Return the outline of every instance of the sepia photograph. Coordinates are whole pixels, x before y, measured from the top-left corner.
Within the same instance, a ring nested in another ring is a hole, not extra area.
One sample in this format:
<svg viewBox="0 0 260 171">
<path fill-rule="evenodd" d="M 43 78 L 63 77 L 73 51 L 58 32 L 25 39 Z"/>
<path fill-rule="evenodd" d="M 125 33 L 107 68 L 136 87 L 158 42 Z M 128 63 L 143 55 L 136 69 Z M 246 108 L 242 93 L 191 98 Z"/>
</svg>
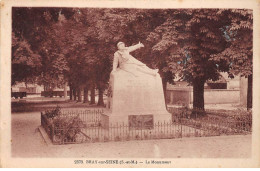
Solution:
<svg viewBox="0 0 260 171">
<path fill-rule="evenodd" d="M 160 6 L 144 5 L 149 2 L 123 1 L 114 7 L 112 1 L 106 1 L 106 5 L 97 6 L 89 5 L 91 1 L 84 1 L 86 5 L 80 6 L 69 3 L 44 5 L 43 1 L 38 1 L 39 6 L 12 2 L 7 9 L 5 0 L 0 7 L 10 13 L 1 12 L 1 33 L 6 32 L 6 36 L 1 36 L 1 59 L 1 83 L 1 150 L 1 167 L 14 167 L 15 163 L 10 160 L 23 161 L 15 167 L 68 167 L 173 167 L 177 166 L 222 167 L 216 159 L 244 161 L 230 163 L 225 166 L 242 167 L 260 167 L 259 158 L 259 134 L 258 103 L 259 98 L 256 81 L 259 74 L 259 50 L 255 54 L 255 42 L 260 37 L 253 37 L 260 31 L 254 29 L 259 20 L 254 14 L 256 9 L 259 14 L 259 2 L 251 0 L 251 4 L 258 4 L 258 8 L 216 6 L 192 7 L 193 1 L 189 5 L 176 7 L 167 1 Z M 185 163 L 185 159 L 194 160 L 213 160 L 212 164 L 197 165 L 192 162 Z M 51 164 L 45 164 L 43 159 L 49 160 Z M 53 162 L 60 159 L 56 166 Z M 9 160 L 2 158 L 7 155 Z"/>
</svg>

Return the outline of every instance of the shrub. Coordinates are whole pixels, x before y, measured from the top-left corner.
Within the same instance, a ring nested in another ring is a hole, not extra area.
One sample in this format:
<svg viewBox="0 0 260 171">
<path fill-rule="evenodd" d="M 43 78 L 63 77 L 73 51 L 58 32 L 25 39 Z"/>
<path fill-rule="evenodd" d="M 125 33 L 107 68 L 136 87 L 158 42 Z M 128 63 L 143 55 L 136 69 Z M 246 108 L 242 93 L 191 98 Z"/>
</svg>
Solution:
<svg viewBox="0 0 260 171">
<path fill-rule="evenodd" d="M 131 140 L 131 136 L 128 134 L 126 138 L 127 141 Z"/>
<path fill-rule="evenodd" d="M 138 135 L 136 135 L 135 138 L 136 140 L 140 140 L 142 138 Z"/>
<path fill-rule="evenodd" d="M 45 113 L 45 114 L 48 119 L 52 119 L 56 117 L 61 114 L 61 108 L 57 105 L 58 106 L 54 109 L 50 110 L 46 110 Z"/>
<path fill-rule="evenodd" d="M 93 143 L 98 142 L 100 141 L 99 137 L 95 137 L 97 138 L 93 138 L 92 141 Z"/>
<path fill-rule="evenodd" d="M 84 136 L 86 140 L 91 138 L 81 131 L 82 128 L 84 128 L 84 124 L 82 120 L 78 117 L 80 116 L 78 115 L 74 117 L 71 117 L 58 115 L 57 117 L 53 119 L 53 122 L 55 130 L 55 135 L 60 135 L 61 137 L 61 141 L 70 142 L 74 142 L 81 141 L 83 140 L 82 136 Z M 78 135 L 79 133 L 80 135 L 80 136 Z M 82 138 L 79 138 L 80 137 Z"/>
<path fill-rule="evenodd" d="M 144 134 L 144 139 L 149 139 L 149 138 L 148 134 Z"/>
<path fill-rule="evenodd" d="M 121 138 L 118 136 L 116 136 L 115 139 L 115 141 L 121 141 Z"/>
<path fill-rule="evenodd" d="M 51 110 L 47 110 L 45 111 L 45 115 L 49 122 L 49 124 L 53 125 L 54 129 L 54 133 L 53 138 L 54 143 L 61 143 L 59 144 L 66 142 L 82 142 L 90 139 L 92 139 L 88 136 L 83 132 L 82 133 L 82 128 L 86 127 L 86 126 L 83 121 L 79 118 L 79 115 L 73 117 L 71 116 L 62 115 L 61 113 L 61 109 L 58 105 L 55 109 Z"/>
<path fill-rule="evenodd" d="M 104 142 L 108 142 L 109 140 L 110 139 L 106 136 L 104 136 Z"/>
</svg>

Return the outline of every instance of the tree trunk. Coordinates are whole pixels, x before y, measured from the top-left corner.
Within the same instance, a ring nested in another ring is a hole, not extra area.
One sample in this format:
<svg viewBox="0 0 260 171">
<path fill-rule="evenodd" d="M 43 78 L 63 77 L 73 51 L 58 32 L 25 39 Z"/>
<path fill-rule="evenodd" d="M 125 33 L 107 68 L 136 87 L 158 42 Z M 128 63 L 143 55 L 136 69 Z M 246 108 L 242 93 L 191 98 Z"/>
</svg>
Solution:
<svg viewBox="0 0 260 171">
<path fill-rule="evenodd" d="M 205 81 L 200 79 L 195 79 L 193 82 L 193 115 L 202 115 L 206 114 L 204 112 L 204 85 Z"/>
<path fill-rule="evenodd" d="M 73 88 L 73 100 L 76 101 L 77 99 L 76 94 L 76 90 L 77 89 Z"/>
<path fill-rule="evenodd" d="M 88 87 L 86 85 L 84 88 L 84 99 L 83 103 L 88 103 L 89 102 L 88 95 Z"/>
<path fill-rule="evenodd" d="M 70 87 L 70 100 L 72 100 L 73 94 L 73 90 L 71 85 Z"/>
<path fill-rule="evenodd" d="M 100 106 L 104 106 L 103 93 L 104 92 L 102 88 L 99 88 L 98 91 L 98 104 L 96 105 Z"/>
<path fill-rule="evenodd" d="M 81 88 L 79 87 L 77 90 L 78 102 L 82 102 Z"/>
<path fill-rule="evenodd" d="M 65 82 L 64 85 L 64 98 L 66 101 L 67 95 L 67 82 Z"/>
<path fill-rule="evenodd" d="M 163 89 L 165 104 L 166 109 L 167 107 L 166 95 L 167 83 L 166 79 L 164 79 L 163 77 L 162 81 Z"/>
<path fill-rule="evenodd" d="M 91 100 L 90 104 L 95 104 L 95 89 L 94 85 L 91 89 Z"/>
<path fill-rule="evenodd" d="M 247 110 L 251 109 L 252 107 L 252 93 L 253 83 L 252 74 L 248 76 L 248 81 L 247 96 Z"/>
</svg>

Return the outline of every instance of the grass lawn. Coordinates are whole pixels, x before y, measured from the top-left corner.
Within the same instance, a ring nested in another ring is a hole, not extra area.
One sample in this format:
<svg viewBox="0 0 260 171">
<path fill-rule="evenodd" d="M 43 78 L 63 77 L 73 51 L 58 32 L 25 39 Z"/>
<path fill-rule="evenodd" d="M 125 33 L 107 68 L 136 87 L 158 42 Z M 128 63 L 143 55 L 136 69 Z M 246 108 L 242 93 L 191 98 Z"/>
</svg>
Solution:
<svg viewBox="0 0 260 171">
<path fill-rule="evenodd" d="M 12 101 L 11 104 L 11 112 L 14 113 L 34 112 L 39 112 L 54 108 L 58 105 L 62 108 L 86 108 L 86 107 L 90 108 L 97 107 L 97 105 L 90 105 L 89 103 L 85 103 L 67 100 L 65 100 L 61 98 L 48 98 L 40 97 L 42 98 L 37 98 L 34 102 L 33 100 L 27 101 Z"/>
</svg>

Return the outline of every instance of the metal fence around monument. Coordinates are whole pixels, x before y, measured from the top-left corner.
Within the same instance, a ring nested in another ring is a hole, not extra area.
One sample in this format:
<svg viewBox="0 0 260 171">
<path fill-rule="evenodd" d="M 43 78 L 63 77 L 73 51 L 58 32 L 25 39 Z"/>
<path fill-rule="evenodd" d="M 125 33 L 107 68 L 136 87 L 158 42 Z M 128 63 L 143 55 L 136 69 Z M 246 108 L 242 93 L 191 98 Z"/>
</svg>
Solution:
<svg viewBox="0 0 260 171">
<path fill-rule="evenodd" d="M 186 137 L 201 137 L 214 136 L 227 135 L 250 134 L 252 130 L 252 117 L 246 115 L 237 120 L 238 117 L 230 117 L 226 120 L 218 117 L 208 117 L 201 119 L 191 119 L 172 113 L 172 122 L 156 122 L 149 126 L 140 124 L 138 125 L 131 125 L 128 123 L 118 123 L 108 124 L 108 117 L 101 112 L 67 111 L 62 111 L 59 117 L 57 118 L 60 123 L 58 124 L 54 121 L 47 118 L 44 113 L 41 113 L 41 124 L 54 144 L 69 144 L 78 143 L 97 142 L 120 141 L 140 140 L 161 139 L 170 139 Z M 246 119 L 242 118 L 247 117 Z"/>
</svg>

